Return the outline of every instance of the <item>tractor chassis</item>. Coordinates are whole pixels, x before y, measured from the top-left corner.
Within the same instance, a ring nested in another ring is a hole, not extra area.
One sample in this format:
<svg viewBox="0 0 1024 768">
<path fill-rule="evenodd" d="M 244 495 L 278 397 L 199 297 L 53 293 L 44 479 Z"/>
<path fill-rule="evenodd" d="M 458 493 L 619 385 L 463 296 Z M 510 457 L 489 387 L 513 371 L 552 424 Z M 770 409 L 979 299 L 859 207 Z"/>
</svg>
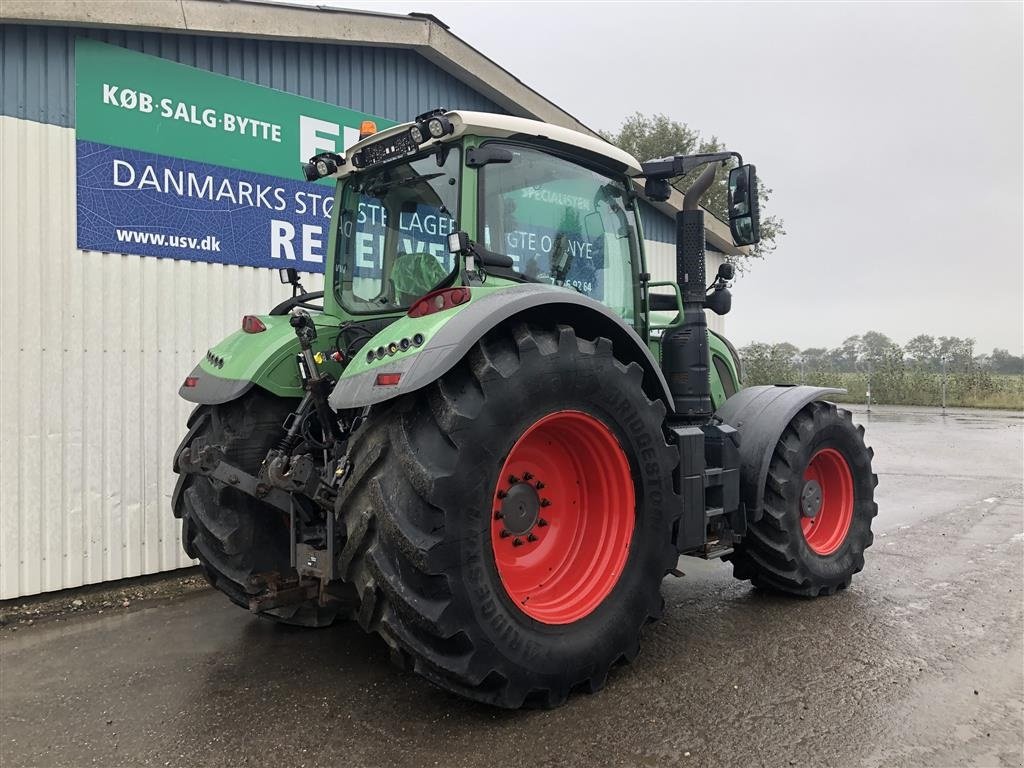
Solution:
<svg viewBox="0 0 1024 768">
<path fill-rule="evenodd" d="M 288 516 L 290 565 L 295 571 L 288 577 L 275 572 L 256 574 L 250 579 L 250 586 L 263 588 L 261 592 L 249 598 L 249 610 L 256 613 L 317 598 L 321 604 L 347 598 L 331 590 L 331 583 L 335 581 L 336 540 L 333 504 L 337 491 L 317 477 L 316 467 L 308 455 L 298 455 L 285 465 L 290 468 L 287 473 L 271 480 L 269 468 L 274 464 L 274 457 L 269 454 L 257 477 L 223 460 L 224 448 L 199 436 L 177 456 L 181 473 L 207 476 L 255 498 Z M 299 539 L 299 531 L 304 527 L 296 509 L 295 492 L 303 492 L 308 488 L 313 489 L 309 496 L 325 510 L 323 532 L 324 547 L 315 547 Z M 342 460 L 333 474 L 340 480 L 345 475 L 346 463 Z"/>
</svg>

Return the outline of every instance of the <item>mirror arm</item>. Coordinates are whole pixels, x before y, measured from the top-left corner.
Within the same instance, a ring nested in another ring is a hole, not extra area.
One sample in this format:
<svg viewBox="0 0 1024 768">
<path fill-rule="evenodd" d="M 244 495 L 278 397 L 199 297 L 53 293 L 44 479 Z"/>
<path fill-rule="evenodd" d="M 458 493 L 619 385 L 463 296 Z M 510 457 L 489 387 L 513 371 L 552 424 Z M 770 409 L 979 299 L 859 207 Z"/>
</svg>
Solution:
<svg viewBox="0 0 1024 768">
<path fill-rule="evenodd" d="M 706 153 L 686 156 L 680 155 L 652 160 L 641 163 L 642 171 L 642 176 L 649 180 L 666 180 L 683 176 L 702 165 L 709 163 L 724 162 L 735 156 L 739 165 L 743 164 L 741 155 L 737 152 L 728 151 L 717 153 Z"/>
</svg>

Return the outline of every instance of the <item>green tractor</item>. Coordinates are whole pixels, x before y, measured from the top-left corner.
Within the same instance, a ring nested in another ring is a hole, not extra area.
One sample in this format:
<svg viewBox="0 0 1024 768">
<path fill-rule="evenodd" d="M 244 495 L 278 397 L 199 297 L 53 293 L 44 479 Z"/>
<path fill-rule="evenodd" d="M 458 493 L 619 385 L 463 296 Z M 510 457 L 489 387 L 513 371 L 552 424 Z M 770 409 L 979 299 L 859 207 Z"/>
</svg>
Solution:
<svg viewBox="0 0 1024 768">
<path fill-rule="evenodd" d="M 728 341 L 707 329 L 705 310 L 728 312 L 730 265 L 706 285 L 704 213 L 698 203 L 720 167 L 736 158 L 728 183 L 731 234 L 739 246 L 758 241 L 757 174 L 734 153 L 671 157 L 642 163 L 605 142 L 565 128 L 502 115 L 437 110 L 362 139 L 344 154 L 317 154 L 305 167 L 307 179 L 337 178 L 323 293 L 303 293 L 292 271 L 293 297 L 264 315 L 243 317 L 241 329 L 211 348 L 181 386 L 180 396 L 197 404 L 175 458 L 174 514 L 182 520 L 183 545 L 216 587 L 243 608 L 281 623 L 318 627 L 350 617 L 385 640 L 397 662 L 453 693 L 503 707 L 559 706 L 573 690 L 597 691 L 617 662 L 637 656 L 643 626 L 662 615 L 661 582 L 683 555 L 732 561 L 734 575 L 761 588 L 802 596 L 833 594 L 862 569 L 875 513 L 872 453 L 848 413 L 822 399 L 835 390 L 798 386 L 741 387 L 740 361 Z M 706 165 L 677 215 L 677 281 L 652 283 L 645 260 L 638 201 L 669 199 L 669 180 Z"/>
</svg>

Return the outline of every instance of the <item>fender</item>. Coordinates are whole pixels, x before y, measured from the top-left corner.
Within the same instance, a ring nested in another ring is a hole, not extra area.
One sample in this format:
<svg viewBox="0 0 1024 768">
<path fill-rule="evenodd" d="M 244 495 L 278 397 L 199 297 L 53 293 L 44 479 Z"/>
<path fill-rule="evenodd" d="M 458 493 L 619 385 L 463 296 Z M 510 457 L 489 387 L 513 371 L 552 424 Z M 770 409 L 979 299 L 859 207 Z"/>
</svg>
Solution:
<svg viewBox="0 0 1024 768">
<path fill-rule="evenodd" d="M 330 406 L 336 410 L 365 407 L 416 391 L 435 381 L 454 367 L 485 334 L 506 320 L 519 316 L 539 322 L 562 322 L 611 338 L 619 359 L 638 363 L 644 368 L 644 387 L 652 397 L 659 397 L 671 411 L 672 402 L 667 383 L 656 360 L 634 329 L 603 304 L 577 292 L 548 285 L 523 284 L 492 288 L 472 288 L 473 300 L 464 306 L 422 318 L 402 318 L 369 342 L 364 349 L 371 349 L 381 344 L 386 348 L 392 341 L 422 335 L 425 340 L 420 348 L 372 362 L 361 356 L 350 364 L 329 398 Z M 383 386 L 376 384 L 381 374 L 400 374 L 399 384 Z"/>
<path fill-rule="evenodd" d="M 740 494 L 751 520 L 755 521 L 761 518 L 765 487 L 771 459 L 780 436 L 793 417 L 805 406 L 830 394 L 844 394 L 846 389 L 803 386 L 768 385 L 745 388 L 730 398 L 716 411 L 716 417 L 740 432 Z"/>
<path fill-rule="evenodd" d="M 304 394 L 295 359 L 299 345 L 287 315 L 258 315 L 267 329 L 257 333 L 249 333 L 239 330 L 228 336 L 211 348 L 189 375 L 193 385 L 179 387 L 179 395 L 184 399 L 197 404 L 218 405 L 239 398 L 257 384 L 277 396 L 301 398 Z M 318 337 L 314 346 L 318 350 L 327 350 L 333 342 L 341 320 L 330 315 L 311 314 L 318 329 Z M 328 359 L 323 368 L 334 376 L 340 375 L 340 366 Z"/>
</svg>

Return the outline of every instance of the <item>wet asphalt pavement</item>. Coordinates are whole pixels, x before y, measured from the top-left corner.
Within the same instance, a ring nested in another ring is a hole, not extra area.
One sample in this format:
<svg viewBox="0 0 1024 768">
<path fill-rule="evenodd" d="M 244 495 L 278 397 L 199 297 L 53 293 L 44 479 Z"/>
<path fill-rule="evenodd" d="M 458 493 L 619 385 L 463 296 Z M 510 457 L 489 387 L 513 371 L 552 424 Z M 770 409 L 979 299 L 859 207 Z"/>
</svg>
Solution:
<svg viewBox="0 0 1024 768">
<path fill-rule="evenodd" d="M 80 616 L 3 634 L 0 645 L 0 761 L 5 766 L 158 765 L 517 766 L 571 765 L 969 766 L 1024 765 L 1024 505 L 1022 501 L 1022 420 L 1019 414 L 961 412 L 943 417 L 932 411 L 878 409 L 869 416 L 856 409 L 876 453 L 879 512 L 865 570 L 844 594 L 808 601 L 766 595 L 732 579 L 729 565 L 682 559 L 685 578 L 666 580 L 667 618 L 647 629 L 640 659 L 614 673 L 606 690 L 594 696 L 578 695 L 558 711 L 501 712 L 454 698 L 390 666 L 384 645 L 350 624 L 323 630 L 290 630 L 254 619 L 208 590 L 136 611 Z"/>
</svg>

